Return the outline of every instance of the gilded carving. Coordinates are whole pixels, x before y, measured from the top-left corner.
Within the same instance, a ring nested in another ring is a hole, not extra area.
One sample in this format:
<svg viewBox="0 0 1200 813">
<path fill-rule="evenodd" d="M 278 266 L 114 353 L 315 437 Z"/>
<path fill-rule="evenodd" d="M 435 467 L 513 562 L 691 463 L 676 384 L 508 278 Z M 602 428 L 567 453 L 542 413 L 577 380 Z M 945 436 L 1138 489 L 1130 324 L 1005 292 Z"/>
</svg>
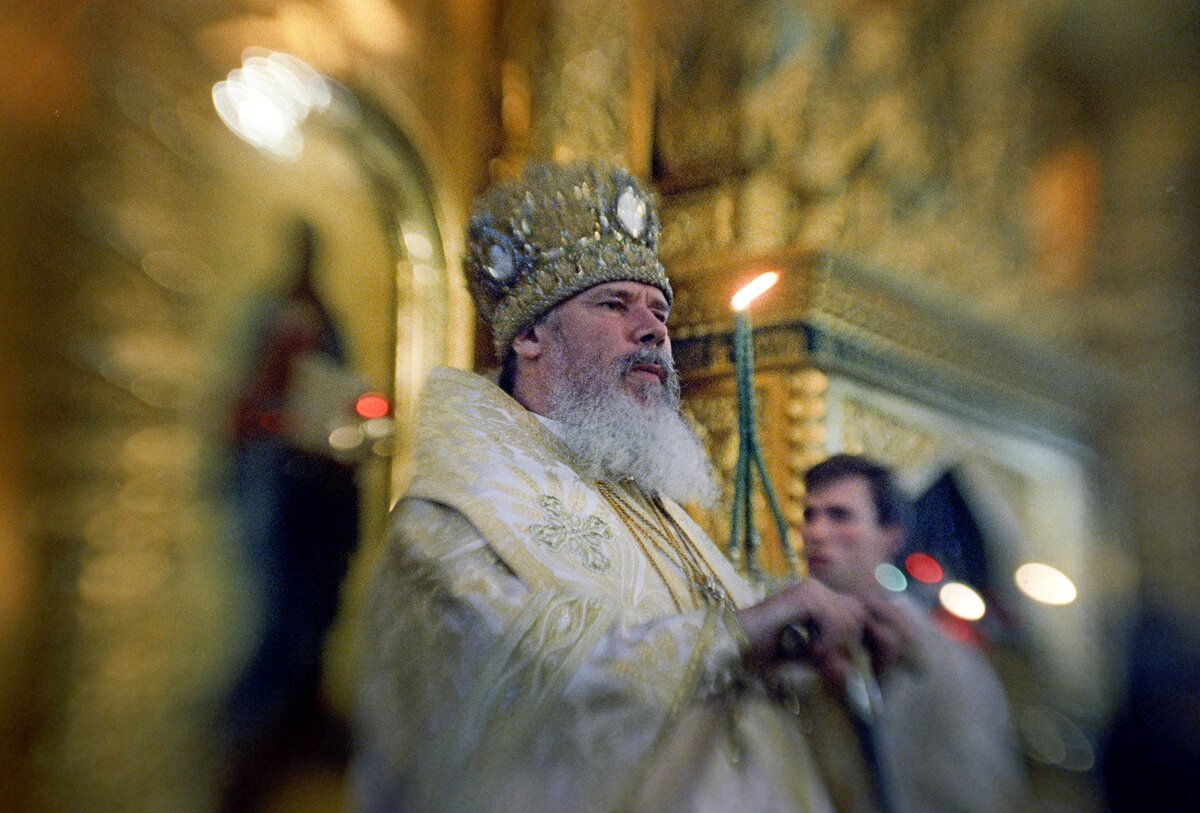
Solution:
<svg viewBox="0 0 1200 813">
<path fill-rule="evenodd" d="M 640 19 L 635 0 L 580 0 L 576 2 L 516 3 L 506 10 L 505 33 L 507 54 L 502 79 L 502 117 L 507 141 L 502 166 L 507 172 L 533 158 L 563 161 L 584 158 L 602 158 L 621 165 L 630 163 L 631 130 L 636 130 L 639 111 L 631 111 L 631 102 L 645 101 L 633 96 L 637 83 L 631 73 L 631 48 Z"/>
<path fill-rule="evenodd" d="M 842 439 L 842 451 L 855 454 L 866 454 L 879 460 L 899 471 L 921 470 L 931 466 L 943 449 L 943 441 L 938 436 L 892 414 L 853 398 L 847 398 L 840 403 L 840 427 Z"/>
<path fill-rule="evenodd" d="M 794 241 L 799 231 L 801 219 L 801 212 L 794 195 L 779 176 L 772 172 L 762 171 L 750 176 L 739 186 L 737 213 L 737 239 L 741 250 L 753 253 L 762 253 L 784 249 Z"/>
<path fill-rule="evenodd" d="M 698 13 L 695 5 L 684 0 L 671 0 L 659 9 L 660 19 L 668 22 L 657 27 L 659 60 L 654 128 L 654 158 L 661 186 L 677 189 L 705 186 L 737 174 L 742 165 L 739 153 L 739 88 L 742 81 L 743 42 L 740 25 L 751 4 L 738 0 L 718 0 L 704 4 L 703 13 Z"/>
<path fill-rule="evenodd" d="M 805 491 L 802 478 L 807 469 L 819 462 L 826 456 L 828 396 L 829 379 L 826 374 L 814 368 L 798 368 L 790 371 L 788 379 L 788 398 L 786 408 L 789 423 L 787 463 L 788 475 L 784 511 L 790 523 L 796 527 L 802 522 Z"/>
<path fill-rule="evenodd" d="M 953 15 L 928 5 L 766 1 L 736 4 L 736 12 L 699 16 L 671 5 L 663 13 L 672 23 L 664 27 L 656 136 L 658 179 L 667 194 L 665 213 L 682 190 L 737 184 L 734 246 L 750 253 L 787 246 L 860 258 L 899 280 L 975 297 L 986 313 L 1018 329 L 1035 330 L 1026 301 L 1037 284 L 1030 266 L 1023 173 L 1033 154 L 1031 55 L 1036 32 L 1053 9 L 1020 1 L 1020 14 L 1004 3 L 970 2 Z M 671 257 L 702 256 L 711 249 L 711 218 L 696 218 L 667 242 Z M 707 115 L 709 107 L 738 108 L 736 122 Z"/>
<path fill-rule="evenodd" d="M 690 193 L 664 197 L 660 211 L 663 224 L 660 254 L 667 264 L 678 258 L 709 255 L 726 249 L 734 243 L 737 207 L 733 192 L 724 185 Z"/>
<path fill-rule="evenodd" d="M 1016 410 L 1062 428 L 1079 427 L 1091 367 L 1047 354 L 1025 340 L 978 322 L 974 316 L 942 296 L 919 293 L 915 287 L 888 284 L 885 278 L 849 262 L 827 258 L 813 280 L 812 324 L 839 336 L 842 343 L 857 344 L 873 356 L 892 358 L 892 363 L 918 366 L 938 397 L 978 409 L 995 408 L 987 399 L 1002 395 Z"/>
<path fill-rule="evenodd" d="M 785 517 L 791 529 L 791 543 L 798 548 L 802 545 L 797 529 L 803 518 L 803 472 L 826 456 L 826 419 L 829 378 L 821 371 L 806 367 L 789 367 L 784 369 L 756 373 L 756 395 L 759 419 L 758 431 L 763 453 Z M 720 481 L 721 499 L 718 510 L 702 518 L 706 531 L 716 540 L 727 540 L 732 481 L 738 449 L 736 402 L 733 377 L 729 375 L 697 382 L 688 389 L 687 408 L 701 426 Z M 776 575 L 786 575 L 786 566 L 764 495 L 756 492 L 754 496 L 755 521 L 763 540 L 760 563 L 766 572 Z"/>
</svg>

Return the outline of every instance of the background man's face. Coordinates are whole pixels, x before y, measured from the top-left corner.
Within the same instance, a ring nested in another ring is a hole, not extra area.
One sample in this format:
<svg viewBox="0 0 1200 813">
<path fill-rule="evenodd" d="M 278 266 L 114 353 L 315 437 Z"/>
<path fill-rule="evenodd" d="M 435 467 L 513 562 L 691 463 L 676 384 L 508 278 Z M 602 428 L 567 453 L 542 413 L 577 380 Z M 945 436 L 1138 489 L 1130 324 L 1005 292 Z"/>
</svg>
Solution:
<svg viewBox="0 0 1200 813">
<path fill-rule="evenodd" d="M 877 588 L 874 572 L 877 565 L 890 559 L 900 542 L 899 528 L 891 525 L 880 525 L 868 482 L 862 477 L 850 476 L 831 483 L 807 495 L 802 532 L 805 555 L 811 575 L 837 590 L 865 595 Z"/>
<path fill-rule="evenodd" d="M 666 323 L 669 308 L 662 292 L 653 286 L 630 281 L 620 281 L 594 286 L 559 305 L 550 324 L 551 353 L 572 377 L 603 377 L 615 360 L 648 348 L 658 357 L 634 364 L 621 378 L 625 391 L 643 403 L 658 399 L 667 389 L 671 348 Z"/>
</svg>

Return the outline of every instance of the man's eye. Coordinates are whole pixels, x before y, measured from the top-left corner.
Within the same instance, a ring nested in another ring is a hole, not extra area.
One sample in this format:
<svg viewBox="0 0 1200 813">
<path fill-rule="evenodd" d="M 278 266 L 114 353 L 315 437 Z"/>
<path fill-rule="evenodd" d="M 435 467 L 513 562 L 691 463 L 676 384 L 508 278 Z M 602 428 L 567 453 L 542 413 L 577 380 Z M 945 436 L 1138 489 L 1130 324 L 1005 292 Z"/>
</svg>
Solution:
<svg viewBox="0 0 1200 813">
<path fill-rule="evenodd" d="M 655 317 L 661 322 L 665 324 L 668 318 L 668 313 L 664 311 L 654 311 Z"/>
<path fill-rule="evenodd" d="M 600 303 L 602 307 L 613 310 L 624 310 L 624 303 L 619 300 L 605 300 Z"/>
</svg>

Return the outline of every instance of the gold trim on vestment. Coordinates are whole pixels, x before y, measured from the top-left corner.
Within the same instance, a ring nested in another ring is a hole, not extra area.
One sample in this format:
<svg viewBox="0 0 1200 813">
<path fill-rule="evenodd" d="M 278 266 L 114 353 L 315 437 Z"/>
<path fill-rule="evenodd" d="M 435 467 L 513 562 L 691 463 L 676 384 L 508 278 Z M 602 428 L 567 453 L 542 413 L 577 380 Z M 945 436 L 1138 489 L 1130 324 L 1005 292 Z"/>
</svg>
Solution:
<svg viewBox="0 0 1200 813">
<path fill-rule="evenodd" d="M 597 483 L 597 489 L 620 518 L 664 584 L 679 612 L 714 604 L 733 609 L 731 594 L 711 564 L 701 554 L 696 543 L 668 512 L 662 500 L 646 495 L 631 481 L 623 481 L 615 485 L 604 482 Z M 661 557 L 673 565 L 681 578 L 669 578 L 657 560 Z M 681 580 L 684 584 L 691 601 L 691 606 L 685 607 L 678 588 Z"/>
</svg>

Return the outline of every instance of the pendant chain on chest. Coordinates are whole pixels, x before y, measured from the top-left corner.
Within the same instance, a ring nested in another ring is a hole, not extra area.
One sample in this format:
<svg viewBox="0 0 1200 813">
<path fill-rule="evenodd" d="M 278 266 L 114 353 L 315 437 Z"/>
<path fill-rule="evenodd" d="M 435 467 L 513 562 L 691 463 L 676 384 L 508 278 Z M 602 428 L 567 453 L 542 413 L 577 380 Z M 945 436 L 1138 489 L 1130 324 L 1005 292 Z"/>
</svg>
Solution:
<svg viewBox="0 0 1200 813">
<path fill-rule="evenodd" d="M 677 567 L 688 584 L 693 600 L 698 604 L 723 606 L 733 610 L 732 602 L 727 591 L 686 532 L 675 520 L 658 497 L 644 495 L 633 486 L 628 489 L 637 495 L 638 499 L 631 499 L 621 492 L 621 487 L 602 482 L 597 484 L 600 493 L 624 524 L 667 589 L 678 611 L 684 612 L 684 603 L 660 567 L 654 552 Z"/>
</svg>

